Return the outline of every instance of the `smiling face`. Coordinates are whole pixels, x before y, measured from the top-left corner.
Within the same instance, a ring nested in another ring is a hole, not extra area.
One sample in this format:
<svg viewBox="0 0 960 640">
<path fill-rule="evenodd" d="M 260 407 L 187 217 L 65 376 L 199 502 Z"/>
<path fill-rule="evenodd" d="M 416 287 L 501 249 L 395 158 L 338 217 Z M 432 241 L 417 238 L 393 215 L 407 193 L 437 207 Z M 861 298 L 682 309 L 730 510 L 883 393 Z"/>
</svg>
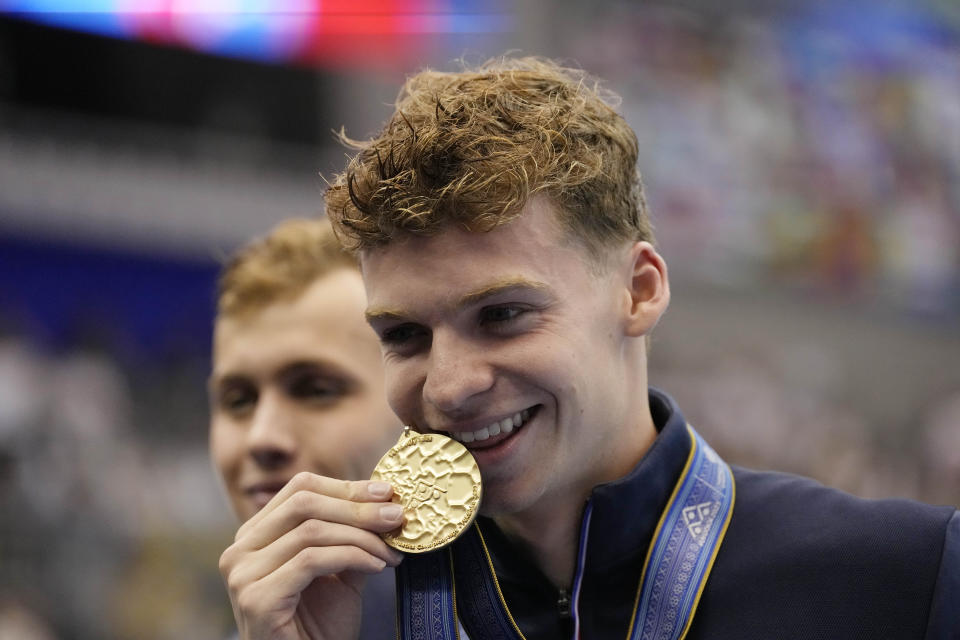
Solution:
<svg viewBox="0 0 960 640">
<path fill-rule="evenodd" d="M 339 269 L 316 280 L 294 299 L 278 300 L 251 314 L 218 318 L 215 330 L 213 368 L 210 386 L 211 406 L 210 444 L 213 460 L 224 481 L 233 509 L 243 521 L 255 514 L 296 472 L 307 471 L 349 480 L 367 479 L 382 454 L 397 440 L 401 425 L 386 403 L 381 356 L 376 337 L 364 320 L 365 296 L 360 274 L 352 269 Z"/>
<path fill-rule="evenodd" d="M 421 430 L 447 432 L 470 448 L 480 467 L 484 486 L 483 512 L 493 516 L 519 513 L 586 495 L 594 485 L 624 475 L 645 451 L 654 434 L 646 397 L 645 357 L 642 336 L 657 320 L 669 296 L 661 296 L 656 308 L 644 307 L 642 323 L 637 320 L 637 286 L 642 289 L 663 262 L 646 242 L 611 252 L 610 264 L 600 268 L 561 231 L 551 204 L 545 198 L 533 198 L 520 217 L 487 233 L 471 233 L 453 225 L 430 237 L 406 237 L 362 254 L 361 264 L 368 295 L 368 317 L 383 345 L 389 403 L 403 421 Z"/>
</svg>

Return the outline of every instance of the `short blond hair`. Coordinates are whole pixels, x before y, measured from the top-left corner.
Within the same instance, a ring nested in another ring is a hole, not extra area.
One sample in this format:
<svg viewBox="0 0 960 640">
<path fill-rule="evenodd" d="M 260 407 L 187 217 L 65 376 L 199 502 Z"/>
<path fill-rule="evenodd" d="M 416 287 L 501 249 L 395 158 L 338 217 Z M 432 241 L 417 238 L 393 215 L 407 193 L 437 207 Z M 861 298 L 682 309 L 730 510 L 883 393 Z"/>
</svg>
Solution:
<svg viewBox="0 0 960 640">
<path fill-rule="evenodd" d="M 606 249 L 625 241 L 654 240 L 637 166 L 638 144 L 634 131 L 611 105 L 618 100 L 581 70 L 564 67 L 549 59 L 531 57 L 498 59 L 458 72 L 423 71 L 407 79 L 396 101 L 394 113 L 377 136 L 367 141 L 351 140 L 341 133 L 341 141 L 359 151 L 343 173 L 333 178 L 326 194 L 326 210 L 341 240 L 350 250 L 359 251 L 388 244 L 398 232 L 429 236 L 451 221 L 471 231 L 487 231 L 517 217 L 529 198 L 543 192 L 557 206 L 559 221 L 572 238 L 579 240 L 595 258 L 603 255 Z"/>
<path fill-rule="evenodd" d="M 221 272 L 218 283 L 217 316 L 239 316 L 263 309 L 276 301 L 295 298 L 317 279 L 339 269 L 347 268 L 358 270 L 356 259 L 342 249 L 327 218 L 309 219 L 298 218 L 286 220 L 274 227 L 266 236 L 256 239 L 232 255 Z"/>
</svg>

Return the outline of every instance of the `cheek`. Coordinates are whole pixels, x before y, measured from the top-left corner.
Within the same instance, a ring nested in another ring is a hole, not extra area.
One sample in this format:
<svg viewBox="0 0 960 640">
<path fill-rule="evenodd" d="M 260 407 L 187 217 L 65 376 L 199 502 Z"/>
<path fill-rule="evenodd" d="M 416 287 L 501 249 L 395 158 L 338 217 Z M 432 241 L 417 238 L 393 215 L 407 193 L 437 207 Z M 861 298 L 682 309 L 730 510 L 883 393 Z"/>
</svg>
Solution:
<svg viewBox="0 0 960 640">
<path fill-rule="evenodd" d="M 354 426 L 346 432 L 344 438 L 355 441 L 357 450 L 377 452 L 377 459 L 385 451 L 382 444 L 387 443 L 387 448 L 393 445 L 400 428 L 398 419 L 382 397 L 368 399 L 362 407 L 357 407 L 357 411 L 353 412 L 350 422 Z"/>
<path fill-rule="evenodd" d="M 613 383 L 609 378 L 610 353 L 606 348 L 598 347 L 597 342 L 589 333 L 574 328 L 545 336 L 544 340 L 516 354 L 515 360 L 522 363 L 522 371 L 538 386 L 546 390 L 555 397 L 561 416 L 567 419 L 578 420 L 590 409 L 589 390 L 602 386 L 606 387 Z"/>
<path fill-rule="evenodd" d="M 412 363 L 387 362 L 385 366 L 385 393 L 388 404 L 394 414 L 398 415 L 401 419 L 409 421 L 419 403 L 422 378 L 418 372 L 418 368 Z"/>
<path fill-rule="evenodd" d="M 240 430 L 227 420 L 220 418 L 214 418 L 211 423 L 209 437 L 209 442 L 211 457 L 217 470 L 224 479 L 228 481 L 237 471 L 243 456 L 243 444 Z"/>
<path fill-rule="evenodd" d="M 534 379 L 544 386 L 560 391 L 565 391 L 575 384 L 574 380 L 584 376 L 591 361 L 597 354 L 589 345 L 584 345 L 575 332 L 559 330 L 552 328 L 528 336 L 511 344 L 497 360 L 498 367 L 506 371 L 517 370 Z"/>
<path fill-rule="evenodd" d="M 358 480 L 368 478 L 375 465 L 386 451 L 395 443 L 400 431 L 399 422 L 382 397 L 361 397 L 326 418 L 326 428 L 316 433 L 311 440 L 312 454 L 316 465 L 344 479 Z"/>
</svg>

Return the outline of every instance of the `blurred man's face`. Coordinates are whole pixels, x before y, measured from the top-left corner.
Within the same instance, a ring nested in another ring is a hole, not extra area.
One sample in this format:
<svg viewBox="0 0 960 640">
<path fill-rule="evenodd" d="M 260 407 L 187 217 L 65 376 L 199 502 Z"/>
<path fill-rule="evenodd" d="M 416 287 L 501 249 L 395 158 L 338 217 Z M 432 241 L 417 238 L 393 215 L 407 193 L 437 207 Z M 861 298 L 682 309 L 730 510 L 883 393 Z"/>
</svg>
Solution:
<svg viewBox="0 0 960 640">
<path fill-rule="evenodd" d="M 317 280 L 297 299 L 277 302 L 249 317 L 218 319 L 215 330 L 213 368 L 210 386 L 211 408 L 210 444 L 213 460 L 223 479 L 234 510 L 243 521 L 258 511 L 296 472 L 307 471 L 342 479 L 366 479 L 381 456 L 396 442 L 401 425 L 386 403 L 382 362 L 378 340 L 364 320 L 365 298 L 361 277 L 355 270 L 341 269 Z"/>
<path fill-rule="evenodd" d="M 506 515 L 578 495 L 585 488 L 620 475 L 636 461 L 623 458 L 636 452 L 638 446 L 617 435 L 640 419 L 629 413 L 633 397 L 646 390 L 630 388 L 623 322 L 630 300 L 620 268 L 598 276 L 584 250 L 574 245 L 559 227 L 552 204 L 541 198 L 532 200 L 518 218 L 487 233 L 471 233 L 452 225 L 431 237 L 406 237 L 364 253 L 361 260 L 369 299 L 368 316 L 383 345 L 389 402 L 404 422 L 424 431 L 442 431 L 465 443 L 478 462 L 484 482 L 483 512 L 489 515 Z"/>
</svg>

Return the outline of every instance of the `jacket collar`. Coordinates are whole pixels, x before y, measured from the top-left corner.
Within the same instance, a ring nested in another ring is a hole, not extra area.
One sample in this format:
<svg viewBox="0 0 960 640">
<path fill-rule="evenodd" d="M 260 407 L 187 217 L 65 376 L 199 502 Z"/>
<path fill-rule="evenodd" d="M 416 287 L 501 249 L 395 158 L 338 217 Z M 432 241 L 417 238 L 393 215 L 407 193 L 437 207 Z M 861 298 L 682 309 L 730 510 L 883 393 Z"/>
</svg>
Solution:
<svg viewBox="0 0 960 640">
<path fill-rule="evenodd" d="M 656 389 L 649 388 L 649 401 L 652 416 L 658 435 L 649 449 L 628 475 L 614 481 L 596 486 L 589 500 L 592 512 L 587 541 L 585 571 L 589 574 L 601 573 L 642 563 L 661 514 L 684 467 L 691 445 L 684 418 L 672 397 Z M 498 576 L 508 582 L 536 579 L 541 587 L 549 589 L 549 583 L 523 552 L 510 544 L 491 520 L 480 517 Z"/>
<path fill-rule="evenodd" d="M 629 474 L 617 480 L 595 487 L 590 498 L 592 512 L 587 542 L 585 567 L 588 573 L 605 572 L 645 556 L 654 532 L 689 455 L 691 441 L 684 418 L 673 399 L 657 389 L 649 388 L 649 400 L 651 412 L 658 435 L 653 444 Z"/>
</svg>

